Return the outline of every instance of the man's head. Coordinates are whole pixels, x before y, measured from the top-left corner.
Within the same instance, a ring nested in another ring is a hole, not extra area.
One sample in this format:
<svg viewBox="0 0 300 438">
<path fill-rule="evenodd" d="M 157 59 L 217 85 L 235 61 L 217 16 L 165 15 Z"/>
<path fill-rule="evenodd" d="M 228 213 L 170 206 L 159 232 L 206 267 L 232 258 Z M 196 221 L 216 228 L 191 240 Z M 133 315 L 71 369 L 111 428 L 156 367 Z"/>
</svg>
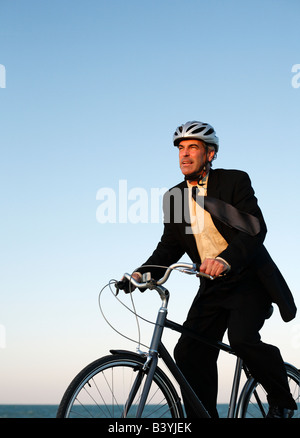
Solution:
<svg viewBox="0 0 300 438">
<path fill-rule="evenodd" d="M 178 145 L 179 153 L 179 160 L 180 168 L 182 172 L 185 176 L 188 175 L 200 173 L 203 170 L 209 170 L 208 166 L 209 166 L 214 157 L 215 153 L 214 148 L 208 148 L 203 141 L 199 140 L 181 140 Z M 206 167 L 206 169 L 203 168 Z"/>
<path fill-rule="evenodd" d="M 215 158 L 219 148 L 219 141 L 212 126 L 206 123 L 194 121 L 192 122 L 188 122 L 178 127 L 175 132 L 173 138 L 174 146 L 177 146 L 179 150 L 179 162 L 182 173 L 186 176 L 189 175 L 202 174 L 206 171 L 208 171 L 211 165 L 211 161 Z"/>
</svg>

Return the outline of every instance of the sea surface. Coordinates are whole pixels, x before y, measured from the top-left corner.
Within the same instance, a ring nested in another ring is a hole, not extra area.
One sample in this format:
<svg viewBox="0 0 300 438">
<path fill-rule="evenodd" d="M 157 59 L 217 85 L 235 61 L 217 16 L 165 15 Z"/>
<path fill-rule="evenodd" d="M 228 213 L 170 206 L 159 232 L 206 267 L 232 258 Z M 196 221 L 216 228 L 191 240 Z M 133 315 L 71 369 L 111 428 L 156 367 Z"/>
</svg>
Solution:
<svg viewBox="0 0 300 438">
<path fill-rule="evenodd" d="M 57 413 L 58 405 L 0 405 L 0 419 L 7 418 L 55 418 Z M 227 416 L 228 405 L 224 404 L 225 405 L 219 404 L 218 409 L 220 418 L 223 418 Z"/>
</svg>

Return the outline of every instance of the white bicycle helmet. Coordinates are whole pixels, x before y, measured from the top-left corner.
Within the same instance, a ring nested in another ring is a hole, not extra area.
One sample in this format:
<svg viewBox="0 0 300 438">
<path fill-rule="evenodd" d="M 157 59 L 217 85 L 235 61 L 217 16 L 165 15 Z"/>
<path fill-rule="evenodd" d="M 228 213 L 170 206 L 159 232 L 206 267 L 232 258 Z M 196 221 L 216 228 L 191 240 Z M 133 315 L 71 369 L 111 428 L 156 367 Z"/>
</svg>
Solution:
<svg viewBox="0 0 300 438">
<path fill-rule="evenodd" d="M 179 142 L 182 140 L 195 139 L 200 140 L 204 142 L 208 145 L 213 145 L 217 154 L 219 147 L 219 142 L 218 138 L 215 133 L 215 131 L 213 127 L 207 123 L 196 121 L 190 121 L 182 125 L 177 128 L 174 134 L 173 139 L 174 146 L 178 146 Z"/>
</svg>

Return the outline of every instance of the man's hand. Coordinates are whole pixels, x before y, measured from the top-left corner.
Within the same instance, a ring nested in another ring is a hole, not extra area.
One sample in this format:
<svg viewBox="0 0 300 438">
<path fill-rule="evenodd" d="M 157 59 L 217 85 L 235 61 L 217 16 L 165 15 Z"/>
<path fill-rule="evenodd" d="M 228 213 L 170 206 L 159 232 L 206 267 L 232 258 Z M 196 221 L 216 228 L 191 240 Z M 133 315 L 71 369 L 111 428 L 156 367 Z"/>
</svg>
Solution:
<svg viewBox="0 0 300 438">
<path fill-rule="evenodd" d="M 123 289 L 125 293 L 129 293 L 134 291 L 136 287 L 131 283 L 124 277 L 123 277 L 121 281 L 124 282 L 124 288 L 121 289 Z M 139 282 L 141 281 L 142 276 L 139 272 L 135 272 L 130 276 L 134 279 Z"/>
<path fill-rule="evenodd" d="M 210 275 L 214 277 L 218 277 L 218 276 L 227 272 L 230 270 L 230 266 L 224 261 L 222 259 L 206 258 L 203 262 L 200 267 L 200 272 L 202 272 L 208 275 Z"/>
</svg>

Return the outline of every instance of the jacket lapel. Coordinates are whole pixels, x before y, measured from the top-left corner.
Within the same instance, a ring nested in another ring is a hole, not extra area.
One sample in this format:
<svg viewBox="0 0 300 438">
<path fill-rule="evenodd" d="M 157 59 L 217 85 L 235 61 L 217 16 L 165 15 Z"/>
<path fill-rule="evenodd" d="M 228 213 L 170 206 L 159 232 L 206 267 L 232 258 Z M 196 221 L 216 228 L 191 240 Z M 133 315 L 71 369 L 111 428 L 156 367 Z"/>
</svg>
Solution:
<svg viewBox="0 0 300 438">
<path fill-rule="evenodd" d="M 224 201 L 228 203 L 228 199 L 224 196 L 224 192 L 221 188 L 219 177 L 219 173 L 211 169 L 209 174 L 207 190 L 207 195 Z M 235 234 L 236 232 L 234 229 L 227 226 L 224 223 L 212 216 L 213 223 L 219 232 L 227 241 L 231 239 Z"/>
<path fill-rule="evenodd" d="M 219 182 L 218 173 L 211 169 L 209 173 L 207 189 L 207 195 L 212 197 L 219 198 L 220 196 L 220 191 Z"/>
</svg>

